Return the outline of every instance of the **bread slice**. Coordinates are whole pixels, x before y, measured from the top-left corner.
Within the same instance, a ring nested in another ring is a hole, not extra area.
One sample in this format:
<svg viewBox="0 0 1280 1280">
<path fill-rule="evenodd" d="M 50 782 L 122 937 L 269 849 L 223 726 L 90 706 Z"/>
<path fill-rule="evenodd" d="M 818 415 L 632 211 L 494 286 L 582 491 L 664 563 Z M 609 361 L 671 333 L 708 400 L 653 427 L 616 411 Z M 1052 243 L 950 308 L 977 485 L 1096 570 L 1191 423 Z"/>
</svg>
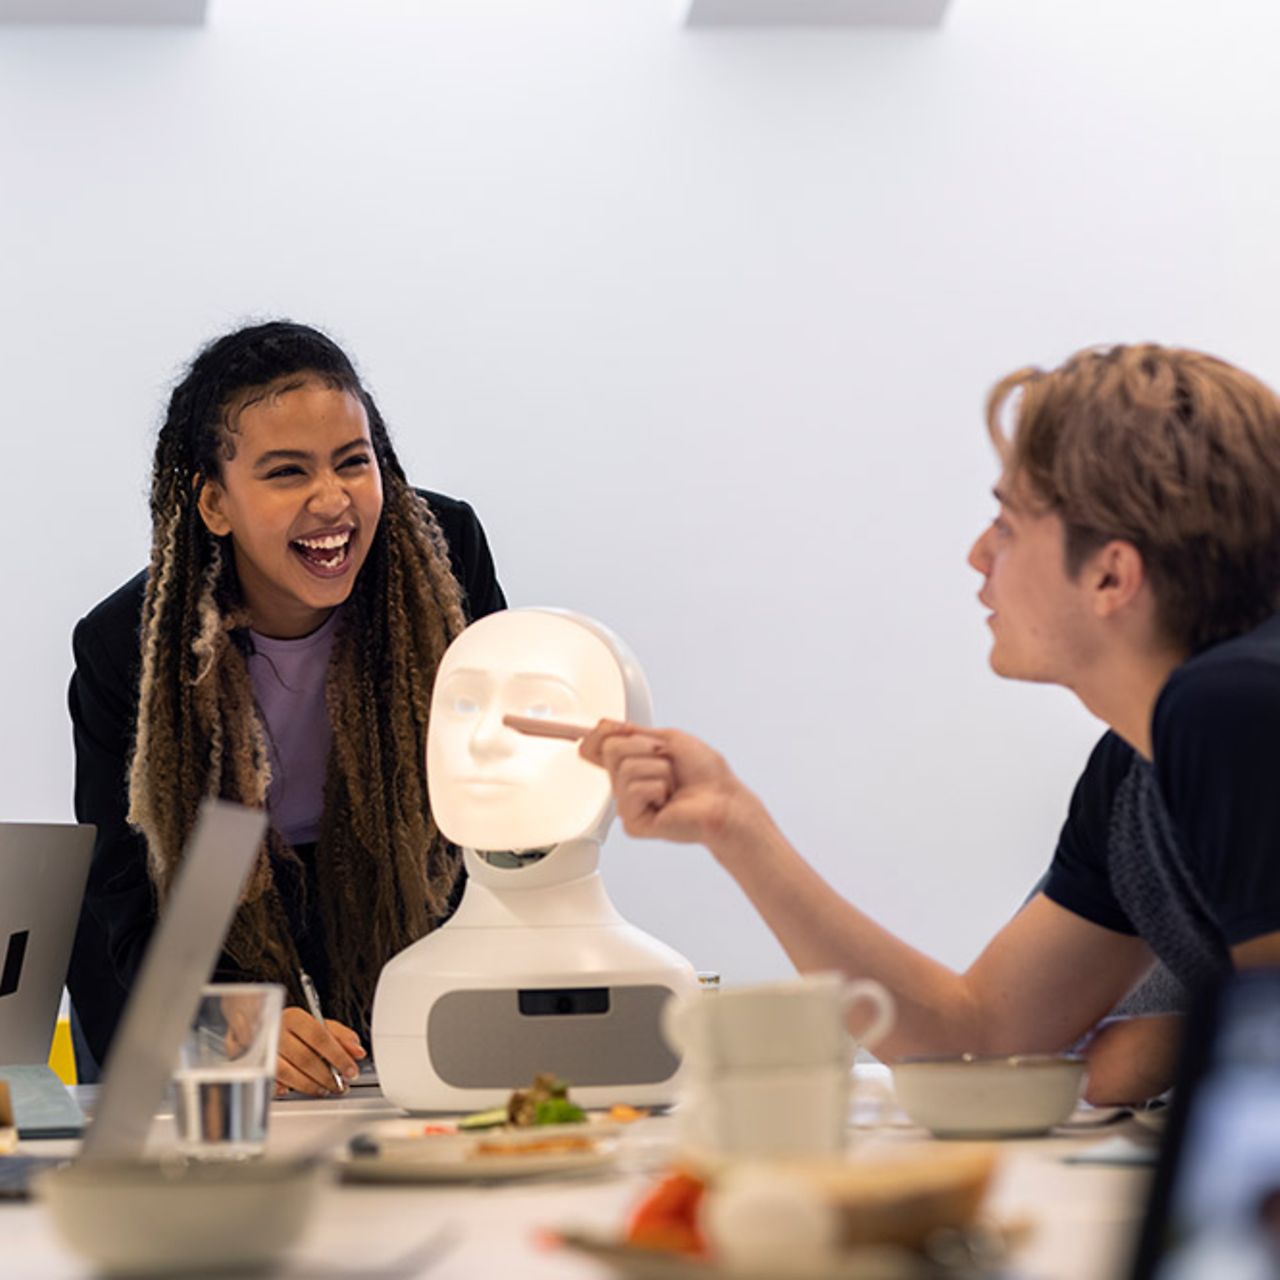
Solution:
<svg viewBox="0 0 1280 1280">
<path fill-rule="evenodd" d="M 919 1250 L 933 1233 L 944 1228 L 961 1230 L 974 1223 L 998 1165 L 998 1149 L 988 1144 L 947 1145 L 898 1152 L 882 1153 L 844 1160 L 838 1158 L 774 1160 L 750 1163 L 754 1169 L 801 1182 L 837 1211 L 839 1223 L 838 1245 L 844 1249 L 873 1245 L 893 1245 Z M 712 1184 L 730 1171 L 725 1167 L 705 1171 Z M 745 1170 L 747 1162 L 735 1163 L 734 1169 Z"/>
</svg>

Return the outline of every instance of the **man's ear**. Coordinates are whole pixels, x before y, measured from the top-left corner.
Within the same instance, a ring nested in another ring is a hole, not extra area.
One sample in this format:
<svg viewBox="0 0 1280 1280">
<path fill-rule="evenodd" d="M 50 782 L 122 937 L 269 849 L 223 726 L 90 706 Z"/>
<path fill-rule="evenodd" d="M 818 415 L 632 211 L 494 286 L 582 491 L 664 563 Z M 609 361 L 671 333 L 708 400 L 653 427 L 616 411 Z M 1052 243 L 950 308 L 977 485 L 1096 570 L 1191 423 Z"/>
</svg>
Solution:
<svg viewBox="0 0 1280 1280">
<path fill-rule="evenodd" d="M 197 502 L 199 512 L 204 523 L 209 532 L 216 536 L 224 536 L 230 532 L 231 526 L 224 512 L 225 492 L 217 480 L 205 479 L 200 487 Z"/>
<path fill-rule="evenodd" d="M 1113 616 L 1131 603 L 1146 583 L 1145 567 L 1141 554 L 1132 543 L 1118 539 L 1107 543 L 1090 557 L 1085 568 L 1091 588 L 1095 612 L 1100 617 Z"/>
</svg>

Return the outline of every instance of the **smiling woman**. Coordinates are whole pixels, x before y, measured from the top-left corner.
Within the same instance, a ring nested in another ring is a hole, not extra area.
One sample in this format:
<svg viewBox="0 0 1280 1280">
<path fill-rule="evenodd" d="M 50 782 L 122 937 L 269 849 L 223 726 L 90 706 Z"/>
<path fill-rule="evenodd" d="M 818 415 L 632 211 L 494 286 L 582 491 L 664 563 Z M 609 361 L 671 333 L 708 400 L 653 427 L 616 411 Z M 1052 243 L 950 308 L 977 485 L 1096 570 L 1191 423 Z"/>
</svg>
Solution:
<svg viewBox="0 0 1280 1280">
<path fill-rule="evenodd" d="M 459 859 L 431 821 L 423 766 L 428 709 L 437 665 L 450 641 L 469 620 L 505 607 L 483 531 L 467 503 L 410 489 L 377 409 L 342 350 L 305 325 L 274 321 L 222 337 L 201 351 L 174 392 L 157 442 L 151 493 L 153 540 L 150 566 L 94 609 L 76 628 L 70 706 L 76 736 L 76 814 L 99 830 L 68 986 L 90 1052 L 101 1063 L 201 798 L 212 794 L 268 809 L 272 824 L 231 929 L 217 978 L 281 981 L 292 995 L 281 1033 L 280 1084 L 315 1093 L 333 1088 L 332 1070 L 353 1074 L 382 962 L 446 917 L 457 899 Z M 306 1011 L 299 971 L 310 972 L 335 1020 L 321 1024 Z"/>
<path fill-rule="evenodd" d="M 301 375 L 248 393 L 229 408 L 227 435 L 229 445 L 220 477 L 210 477 L 201 488 L 198 507 L 206 528 L 217 537 L 231 537 L 237 574 L 258 633 L 292 639 L 315 631 L 333 608 L 345 601 L 366 558 L 382 512 L 383 494 L 364 404 L 350 391 L 325 385 L 312 376 Z"/>
</svg>

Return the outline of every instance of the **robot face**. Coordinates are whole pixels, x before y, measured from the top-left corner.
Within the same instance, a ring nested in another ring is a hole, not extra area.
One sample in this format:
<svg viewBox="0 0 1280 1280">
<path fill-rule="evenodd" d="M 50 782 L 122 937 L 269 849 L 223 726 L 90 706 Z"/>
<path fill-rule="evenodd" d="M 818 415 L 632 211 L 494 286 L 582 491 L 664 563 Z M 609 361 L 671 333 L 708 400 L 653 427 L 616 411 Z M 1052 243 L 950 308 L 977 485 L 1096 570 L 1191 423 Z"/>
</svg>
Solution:
<svg viewBox="0 0 1280 1280">
<path fill-rule="evenodd" d="M 451 644 L 438 670 L 432 699 L 427 749 L 427 774 L 434 816 L 442 833 L 455 844 L 479 851 L 539 849 L 591 834 L 610 800 L 606 774 L 579 758 L 576 742 L 527 736 L 503 725 L 504 715 L 554 719 L 592 726 L 599 718 L 625 718 L 627 694 L 618 660 L 603 639 L 571 618 L 532 609 L 491 614 L 470 626 Z"/>
</svg>

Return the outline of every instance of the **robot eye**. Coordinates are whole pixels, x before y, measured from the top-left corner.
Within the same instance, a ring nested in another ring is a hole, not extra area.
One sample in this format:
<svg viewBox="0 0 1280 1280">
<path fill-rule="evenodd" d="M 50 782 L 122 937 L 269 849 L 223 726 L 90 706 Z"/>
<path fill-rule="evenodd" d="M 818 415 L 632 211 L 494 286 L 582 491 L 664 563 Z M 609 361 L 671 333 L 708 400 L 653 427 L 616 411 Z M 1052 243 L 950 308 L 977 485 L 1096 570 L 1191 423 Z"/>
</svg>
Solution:
<svg viewBox="0 0 1280 1280">
<path fill-rule="evenodd" d="M 479 704 L 475 699 L 461 695 L 455 695 L 450 701 L 450 710 L 456 715 L 468 716 L 476 714 L 479 710 Z"/>
</svg>

